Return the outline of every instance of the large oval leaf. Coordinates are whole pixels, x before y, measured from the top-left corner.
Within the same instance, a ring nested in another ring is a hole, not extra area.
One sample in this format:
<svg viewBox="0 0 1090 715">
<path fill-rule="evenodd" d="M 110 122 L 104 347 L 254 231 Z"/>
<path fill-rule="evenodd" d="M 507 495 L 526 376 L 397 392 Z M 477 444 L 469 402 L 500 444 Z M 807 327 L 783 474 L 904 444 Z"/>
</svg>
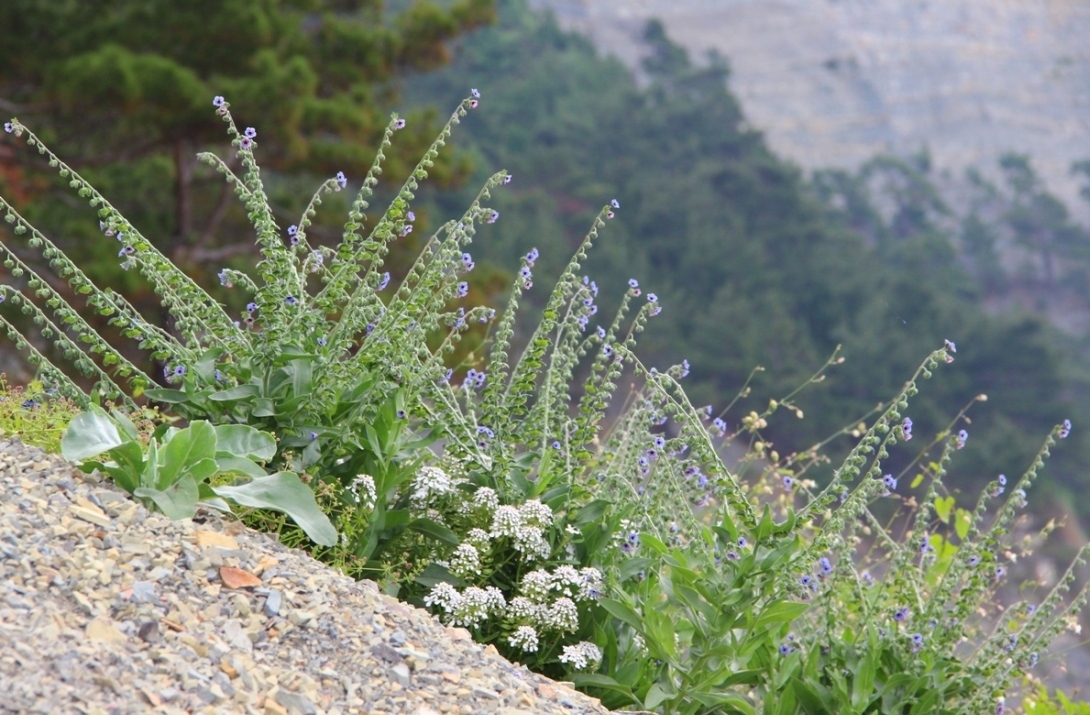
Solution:
<svg viewBox="0 0 1090 715">
<path fill-rule="evenodd" d="M 248 425 L 217 425 L 215 429 L 217 440 L 216 450 L 218 455 L 228 455 L 258 461 L 269 461 L 276 455 L 276 442 L 272 435 L 258 430 Z"/>
<path fill-rule="evenodd" d="M 76 416 L 69 425 L 62 439 L 61 450 L 64 457 L 72 461 L 79 461 L 96 456 L 115 448 L 123 443 L 116 425 L 106 414 L 98 411 L 86 411 Z"/>
</svg>

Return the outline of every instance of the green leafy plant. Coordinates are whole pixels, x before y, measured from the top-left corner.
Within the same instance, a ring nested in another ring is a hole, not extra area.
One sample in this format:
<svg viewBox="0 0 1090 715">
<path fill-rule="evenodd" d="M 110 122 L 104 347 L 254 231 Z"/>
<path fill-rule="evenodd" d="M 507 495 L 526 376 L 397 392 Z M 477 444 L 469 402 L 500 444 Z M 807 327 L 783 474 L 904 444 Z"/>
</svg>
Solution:
<svg viewBox="0 0 1090 715">
<path fill-rule="evenodd" d="M 62 436 L 69 422 L 81 410 L 66 398 L 59 398 L 47 391 L 39 381 L 32 381 L 25 389 L 19 386 L 9 387 L 4 375 L 0 373 L 0 437 L 19 437 L 24 443 L 39 447 L 50 453 L 59 453 Z"/>
<path fill-rule="evenodd" d="M 958 509 L 940 480 L 968 433 L 951 434 L 962 414 L 928 446 L 945 450 L 911 490 L 929 480 L 909 527 L 898 534 L 875 516 L 902 478 L 882 473 L 894 447 L 913 438 L 907 412 L 919 380 L 955 358 L 953 342 L 932 353 L 898 395 L 855 432 L 858 442 L 820 487 L 806 472 L 823 461 L 822 446 L 782 456 L 764 434 L 776 412 L 802 417 L 794 392 L 727 425 L 731 408 L 694 407 L 682 385 L 688 362 L 662 370 L 645 365 L 635 354 L 636 337 L 665 308 L 631 277 L 615 315 L 597 324 L 599 286 L 582 270 L 588 250 L 621 205 L 604 205 L 545 302 L 542 317 L 515 358 L 519 302 L 532 287 L 537 249 L 523 256 L 505 312 L 462 306 L 474 261 L 467 249 L 480 226 L 500 217 L 482 203 L 510 176 L 494 174 L 463 214 L 438 229 L 395 289 L 383 265 L 390 243 L 414 230 L 414 195 L 455 124 L 480 102 L 475 89 L 463 102 L 383 213 L 366 216 L 391 136 L 403 123 L 395 116 L 349 211 L 342 242 L 335 248 L 309 244 L 306 231 L 323 197 L 348 187 L 341 173 L 321 185 L 295 226 L 279 231 L 254 158 L 257 130 L 238 131 L 225 100 L 215 99 L 245 173 L 237 177 L 221 156 L 203 154 L 243 200 L 262 256 L 254 277 L 225 268 L 219 281 L 252 299 L 238 320 L 158 251 L 112 206 L 16 120 L 7 128 L 35 146 L 100 214 L 102 231 L 118 240 L 123 268 L 140 270 L 175 318 L 173 333 L 154 327 L 113 291 L 99 288 L 2 198 L 4 217 L 111 323 L 166 365 L 161 381 L 138 371 L 8 247 L 2 249 L 9 268 L 49 311 L 11 285 L 0 289 L 96 386 L 87 395 L 8 321 L 6 331 L 31 356 L 50 388 L 89 408 L 71 423 L 61 450 L 174 517 L 191 515 L 198 503 L 229 510 L 359 577 L 368 577 L 543 673 L 571 679 L 612 705 L 676 713 L 974 713 L 990 709 L 1087 600 L 1085 587 L 1064 605 L 1074 570 L 1033 611 L 1008 608 L 991 633 L 970 619 L 995 597 L 1004 538 L 1050 448 L 1071 429 L 1058 426 L 1004 506 Z M 143 397 L 156 399 L 189 424 L 155 428 L 145 448 L 129 416 Z M 471 366 L 445 363 L 473 321 L 495 325 L 491 342 Z M 721 455 L 736 440 L 747 454 L 735 467 Z M 92 405 L 102 397 L 121 403 L 111 415 Z M 804 386 L 817 383 L 839 359 L 835 354 Z M 966 656 L 955 649 L 965 642 L 978 648 Z"/>
<path fill-rule="evenodd" d="M 241 506 L 285 512 L 318 544 L 332 546 L 339 536 L 328 519 L 318 508 L 311 490 L 292 472 L 284 471 L 268 474 L 259 463 L 272 459 L 276 452 L 276 443 L 272 436 L 245 425 L 214 425 L 198 420 L 181 430 L 165 424 L 152 435 L 145 450 L 134 424 L 119 411 L 110 415 L 97 408 L 79 414 L 69 425 L 61 444 L 61 452 L 68 459 L 80 463 L 83 470 L 89 472 L 97 469 L 148 506 L 152 504 L 172 519 L 191 518 L 199 504 L 231 512 L 230 502 Z M 208 481 L 219 476 L 230 476 L 232 483 L 213 485 Z"/>
</svg>

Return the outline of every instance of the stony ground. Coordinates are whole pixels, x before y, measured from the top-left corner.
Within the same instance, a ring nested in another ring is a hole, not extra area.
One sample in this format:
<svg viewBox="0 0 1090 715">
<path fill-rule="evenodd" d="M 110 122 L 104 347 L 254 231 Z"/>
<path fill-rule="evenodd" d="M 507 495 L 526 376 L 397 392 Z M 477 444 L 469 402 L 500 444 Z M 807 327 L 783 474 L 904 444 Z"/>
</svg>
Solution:
<svg viewBox="0 0 1090 715">
<path fill-rule="evenodd" d="M 607 712 L 597 701 L 506 661 L 492 648 L 474 644 L 465 630 L 444 627 L 427 613 L 379 593 L 372 582 L 357 582 L 261 534 L 202 510 L 193 521 L 176 522 L 148 511 L 107 482 L 79 472 L 62 459 L 12 440 L 0 440 L 0 713 L 239 713 L 287 714 L 350 713 L 471 714 L 559 713 L 570 715 Z"/>
</svg>

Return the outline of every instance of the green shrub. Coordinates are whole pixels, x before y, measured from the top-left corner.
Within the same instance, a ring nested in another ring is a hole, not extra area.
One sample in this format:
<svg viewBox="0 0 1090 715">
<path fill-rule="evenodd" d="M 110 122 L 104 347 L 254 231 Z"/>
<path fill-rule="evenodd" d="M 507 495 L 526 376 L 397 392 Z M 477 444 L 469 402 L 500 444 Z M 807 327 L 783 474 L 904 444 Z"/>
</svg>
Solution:
<svg viewBox="0 0 1090 715">
<path fill-rule="evenodd" d="M 130 363 L 5 245 L 5 262 L 48 311 L 10 285 L 0 289 L 95 386 L 88 396 L 2 316 L 8 334 L 39 368 L 42 382 L 89 410 L 71 423 L 65 453 L 111 475 L 121 486 L 174 516 L 190 514 L 199 500 L 226 510 L 233 499 L 244 517 L 356 577 L 368 577 L 543 673 L 571 679 L 611 705 L 674 713 L 975 713 L 1006 710 L 1004 695 L 1086 603 L 1086 587 L 1064 602 L 1086 550 L 1048 596 L 989 617 L 1012 524 L 1050 450 L 1072 427 L 1059 424 L 1002 505 L 1006 477 L 995 480 L 973 510 L 959 509 L 942 482 L 946 466 L 968 438 L 961 413 L 913 457 L 920 474 L 898 490 L 904 475 L 884 474 L 883 460 L 912 439 L 909 409 L 919 381 L 955 357 L 952 342 L 930 354 L 898 396 L 855 431 L 859 442 L 820 489 L 806 472 L 824 459 L 821 446 L 782 456 L 762 434 L 777 413 L 803 416 L 790 395 L 727 425 L 728 411 L 693 407 L 681 386 L 688 363 L 657 371 L 635 356 L 636 337 L 664 307 L 631 278 L 616 315 L 596 326 L 598 285 L 581 271 L 587 252 L 619 205 L 605 205 L 550 294 L 540 321 L 514 356 L 518 300 L 532 287 L 536 250 L 523 257 L 505 312 L 459 307 L 474 260 L 466 250 L 480 225 L 500 218 L 482 202 L 511 177 L 496 173 L 462 216 L 441 226 L 396 289 L 382 267 L 390 242 L 413 230 L 412 199 L 453 126 L 480 101 L 474 89 L 382 214 L 366 217 L 386 149 L 401 122 L 395 115 L 349 212 L 338 247 L 311 246 L 305 233 L 322 196 L 348 187 L 343 174 L 324 182 L 295 226 L 282 233 L 273 218 L 254 157 L 256 130 L 238 131 L 226 101 L 215 99 L 246 173 L 236 177 L 218 155 L 200 155 L 224 174 L 248 209 L 261 253 L 255 279 L 240 271 L 221 271 L 221 283 L 248 292 L 252 301 L 238 321 L 164 257 L 104 199 L 15 120 L 6 128 L 38 149 L 99 213 L 102 230 L 119 241 L 122 264 L 145 275 L 175 319 L 173 333 L 149 324 L 116 292 L 98 288 L 1 197 L 5 218 L 96 311 L 167 366 L 158 380 Z M 156 428 L 145 447 L 125 415 L 142 395 L 161 402 L 190 426 Z M 473 320 L 493 324 L 494 334 L 481 363 L 448 367 L 444 362 Z M 887 500 L 924 486 L 904 502 L 916 510 L 883 524 Z M 746 445 L 746 456 L 734 470 L 720 456 L 731 441 Z M 120 403 L 112 419 L 92 406 L 102 398 Z M 803 386 L 818 383 L 836 355 Z M 292 505 L 303 482 L 314 490 Z"/>
</svg>

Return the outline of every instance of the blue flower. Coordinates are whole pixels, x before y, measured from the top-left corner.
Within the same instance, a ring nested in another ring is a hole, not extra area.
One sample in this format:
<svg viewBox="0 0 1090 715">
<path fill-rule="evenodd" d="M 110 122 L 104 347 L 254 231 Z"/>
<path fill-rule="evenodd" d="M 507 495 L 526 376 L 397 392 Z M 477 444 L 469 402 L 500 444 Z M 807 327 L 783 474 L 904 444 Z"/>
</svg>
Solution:
<svg viewBox="0 0 1090 715">
<path fill-rule="evenodd" d="M 180 377 L 186 375 L 186 370 L 185 366 L 179 365 L 174 368 L 173 373 L 174 377 Z"/>
<path fill-rule="evenodd" d="M 532 263 L 536 261 L 539 257 L 539 252 L 536 247 L 531 249 L 531 250 L 527 255 L 527 260 Z"/>
<path fill-rule="evenodd" d="M 741 548 L 746 548 L 748 544 L 748 543 L 745 537 L 739 537 L 737 540 L 737 545 Z"/>
<path fill-rule="evenodd" d="M 647 298 L 648 302 L 653 304 L 657 303 L 658 299 L 656 294 L 652 293 L 648 293 Z"/>
<path fill-rule="evenodd" d="M 253 302 L 249 302 L 246 307 L 247 312 L 252 313 L 257 312 L 258 308 L 257 304 Z"/>
<path fill-rule="evenodd" d="M 239 144 L 242 149 L 251 149 L 253 145 L 253 141 L 248 137 L 243 136 L 239 141 Z"/>
<path fill-rule="evenodd" d="M 340 188 L 345 188 L 347 184 L 347 179 L 343 172 L 339 171 L 335 177 L 336 182 L 342 187 Z"/>
<path fill-rule="evenodd" d="M 659 449 L 663 449 L 666 443 L 665 438 L 660 435 L 655 437 L 654 442 L 655 447 Z"/>
<path fill-rule="evenodd" d="M 819 559 L 819 565 L 820 569 L 823 574 L 828 575 L 833 572 L 833 568 L 831 562 L 829 558 L 824 556 Z"/>
<path fill-rule="evenodd" d="M 407 414 L 405 410 L 403 409 L 398 409 L 397 411 L 396 409 L 396 414 L 397 418 L 401 420 L 405 420 L 407 418 Z"/>
<path fill-rule="evenodd" d="M 898 622 L 903 622 L 909 617 L 910 613 L 910 609 L 907 607 L 903 607 L 895 612 L 894 616 L 894 620 Z"/>
<path fill-rule="evenodd" d="M 322 337 L 317 337 L 316 341 L 319 346 L 324 347 L 328 344 L 326 338 Z"/>
<path fill-rule="evenodd" d="M 471 254 L 467 252 L 462 254 L 461 260 L 464 266 L 468 268 L 474 264 Z"/>
<path fill-rule="evenodd" d="M 227 269 L 222 269 L 218 274 L 218 278 L 221 285 L 227 287 L 231 287 L 232 285 Z"/>
<path fill-rule="evenodd" d="M 955 343 L 947 339 L 944 341 L 944 345 L 947 350 L 952 353 L 956 353 L 957 352 Z"/>
<path fill-rule="evenodd" d="M 493 210 L 489 216 L 487 220 L 487 224 L 494 224 L 498 220 L 499 216 L 499 212 L 494 210 Z"/>
<path fill-rule="evenodd" d="M 607 358 L 612 357 L 614 351 L 612 345 L 606 345 L 603 347 L 602 354 Z"/>
<path fill-rule="evenodd" d="M 389 283 L 390 279 L 390 273 L 385 271 L 381 278 L 377 288 L 378 291 L 381 291 L 385 289 Z"/>
<path fill-rule="evenodd" d="M 415 214 L 412 210 L 408 211 L 406 215 L 406 219 L 410 222 L 415 222 L 416 218 Z"/>
<path fill-rule="evenodd" d="M 226 102 L 223 96 L 216 95 L 213 100 L 213 105 L 218 108 L 223 106 Z"/>
<path fill-rule="evenodd" d="M 963 429 L 958 433 L 957 438 L 956 449 L 960 450 L 964 447 L 969 435 L 967 431 Z"/>
<path fill-rule="evenodd" d="M 510 183 L 511 182 L 513 177 L 511 174 L 504 175 L 503 182 L 505 185 Z"/>
<path fill-rule="evenodd" d="M 224 382 L 224 376 L 220 370 L 216 369 L 214 372 L 214 379 L 218 382 Z"/>
<path fill-rule="evenodd" d="M 529 267 L 523 266 L 519 272 L 519 276 L 525 280 L 530 280 L 532 277 L 532 272 Z"/>
<path fill-rule="evenodd" d="M 471 96 L 474 98 L 478 99 L 480 98 L 480 94 L 478 90 L 476 88 L 472 88 L 471 91 Z"/>
<path fill-rule="evenodd" d="M 606 337 L 606 332 L 604 328 L 598 325 L 597 330 L 597 334 L 599 338 L 604 340 Z"/>
<path fill-rule="evenodd" d="M 975 567 L 982 561 L 979 555 L 974 555 L 969 558 L 967 563 L 971 567 Z"/>
<path fill-rule="evenodd" d="M 485 426 L 477 426 L 477 433 L 486 435 L 490 439 L 495 437 L 494 431 Z"/>
<path fill-rule="evenodd" d="M 462 298 L 467 297 L 469 288 L 468 283 L 464 281 L 457 284 L 457 295 Z"/>
<path fill-rule="evenodd" d="M 562 449 L 562 443 L 558 440 L 553 440 L 552 445 L 553 449 L 558 450 Z"/>
<path fill-rule="evenodd" d="M 295 236 L 298 230 L 298 229 L 296 225 L 292 225 L 287 228 L 287 232 L 288 236 Z"/>
<path fill-rule="evenodd" d="M 404 119 L 400 118 L 395 121 L 394 125 L 394 129 L 397 130 L 403 129 L 406 125 L 406 120 Z"/>
<path fill-rule="evenodd" d="M 897 486 L 897 479 L 890 474 L 883 475 L 883 481 L 887 489 L 891 491 L 896 490 Z"/>
<path fill-rule="evenodd" d="M 37 406 L 36 401 L 32 398 L 25 400 L 22 404 L 22 409 L 32 409 Z"/>
<path fill-rule="evenodd" d="M 795 648 L 787 644 L 783 644 L 779 646 L 779 652 L 782 656 L 786 656 L 794 652 Z"/>
<path fill-rule="evenodd" d="M 244 136 L 247 138 L 252 139 L 256 138 L 257 132 L 255 128 L 251 127 L 247 127 L 244 132 Z"/>
<path fill-rule="evenodd" d="M 611 200 L 611 204 L 612 208 L 617 209 L 620 207 L 619 203 L 616 199 L 612 199 L 614 200 Z"/>
<path fill-rule="evenodd" d="M 628 280 L 628 284 L 630 288 L 634 289 L 638 288 L 639 284 L 637 280 L 633 278 Z"/>
<path fill-rule="evenodd" d="M 298 304 L 298 299 L 294 296 L 289 295 L 285 299 L 285 303 L 291 306 Z"/>
<path fill-rule="evenodd" d="M 791 489 L 793 485 L 793 481 L 792 477 L 785 475 L 782 479 L 782 483 L 784 488 Z"/>
<path fill-rule="evenodd" d="M 1057 435 L 1059 439 L 1063 439 L 1067 438 L 1069 434 L 1072 427 L 1072 423 L 1069 419 L 1065 419 L 1062 424 L 1061 428 L 1058 432 Z"/>
<path fill-rule="evenodd" d="M 310 431 L 309 434 L 309 438 L 311 441 L 315 441 L 318 437 L 318 433 L 314 431 Z"/>
</svg>

